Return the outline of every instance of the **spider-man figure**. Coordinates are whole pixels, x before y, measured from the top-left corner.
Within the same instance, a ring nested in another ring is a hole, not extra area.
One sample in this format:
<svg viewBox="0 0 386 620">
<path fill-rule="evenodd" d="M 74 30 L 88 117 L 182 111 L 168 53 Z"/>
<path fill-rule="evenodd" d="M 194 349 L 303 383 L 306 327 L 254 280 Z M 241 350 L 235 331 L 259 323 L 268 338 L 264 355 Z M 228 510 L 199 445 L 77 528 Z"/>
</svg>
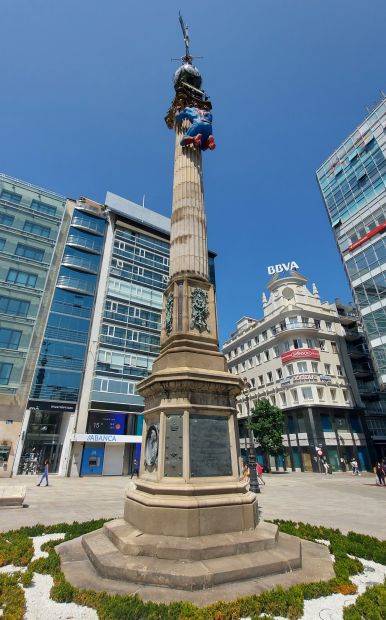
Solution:
<svg viewBox="0 0 386 620">
<path fill-rule="evenodd" d="M 215 150 L 215 145 L 214 138 L 212 134 L 212 114 L 209 112 L 193 107 L 193 108 L 188 107 L 175 116 L 177 122 L 186 118 L 192 123 L 187 132 L 183 137 L 180 143 L 183 147 L 193 143 L 200 147 L 201 151 L 206 149 Z"/>
</svg>

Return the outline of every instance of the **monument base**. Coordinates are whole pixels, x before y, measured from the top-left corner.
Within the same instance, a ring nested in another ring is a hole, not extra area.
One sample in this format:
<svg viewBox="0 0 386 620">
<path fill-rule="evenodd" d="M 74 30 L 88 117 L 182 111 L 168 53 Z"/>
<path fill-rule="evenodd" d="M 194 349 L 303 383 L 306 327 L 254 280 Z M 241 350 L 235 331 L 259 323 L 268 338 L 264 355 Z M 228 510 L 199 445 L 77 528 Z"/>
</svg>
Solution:
<svg viewBox="0 0 386 620">
<path fill-rule="evenodd" d="M 61 567 L 68 581 L 76 587 L 105 591 L 112 594 L 138 594 L 144 601 L 167 602 L 184 600 L 202 606 L 221 600 L 230 600 L 271 589 L 277 585 L 289 587 L 298 583 L 331 579 L 334 575 L 333 567 L 328 548 L 278 532 L 276 525 L 262 522 L 253 530 L 242 532 L 187 538 L 144 534 L 121 518 L 107 524 L 101 529 L 74 540 L 62 544 L 57 547 L 61 560 Z"/>
</svg>

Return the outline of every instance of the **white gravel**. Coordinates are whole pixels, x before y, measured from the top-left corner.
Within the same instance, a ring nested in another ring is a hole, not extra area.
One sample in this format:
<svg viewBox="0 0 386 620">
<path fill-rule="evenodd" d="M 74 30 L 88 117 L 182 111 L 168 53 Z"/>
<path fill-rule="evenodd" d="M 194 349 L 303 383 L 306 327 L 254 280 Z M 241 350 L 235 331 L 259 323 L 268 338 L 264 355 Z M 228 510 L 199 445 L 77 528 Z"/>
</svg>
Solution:
<svg viewBox="0 0 386 620">
<path fill-rule="evenodd" d="M 343 620 L 343 609 L 347 606 L 352 605 L 356 600 L 358 596 L 364 593 L 366 589 L 374 585 L 384 583 L 386 576 L 386 566 L 371 561 L 360 559 L 364 567 L 364 571 L 350 578 L 351 582 L 357 585 L 358 591 L 355 595 L 334 594 L 326 597 L 304 601 L 304 613 L 300 620 Z M 287 620 L 289 619 L 279 616 L 275 616 L 275 620 Z M 241 620 L 250 620 L 250 618 L 245 618 Z M 264 614 L 260 615 L 263 620 Z M 329 541 L 322 541 L 325 544 Z"/>
<path fill-rule="evenodd" d="M 57 603 L 50 598 L 50 591 L 53 584 L 52 576 L 35 573 L 33 579 L 32 585 L 28 588 L 24 589 L 26 600 L 26 612 L 23 620 L 99 620 L 95 610 L 90 608 L 78 605 L 74 603 Z"/>
<path fill-rule="evenodd" d="M 27 588 L 23 588 L 26 599 L 26 612 L 23 620 L 98 620 L 96 610 L 72 603 L 57 603 L 50 598 L 50 591 L 53 584 L 52 576 L 34 573 L 32 584 Z M 365 569 L 362 573 L 351 578 L 352 583 L 357 584 L 358 592 L 354 595 L 335 594 L 317 599 L 304 601 L 304 612 L 301 620 L 343 620 L 343 607 L 353 604 L 359 595 L 364 593 L 366 589 L 373 585 L 383 583 L 386 578 L 386 566 L 370 561 L 360 559 Z M 50 540 L 57 540 L 63 538 L 64 534 L 57 533 L 40 536 L 32 538 L 34 549 L 33 559 L 48 556 L 47 552 L 41 551 L 41 545 Z M 11 573 L 27 570 L 23 567 L 8 565 L 0 568 L 0 573 Z M 274 620 L 289 620 L 280 616 L 276 616 Z M 321 544 L 329 545 L 329 541 L 319 540 Z M 4 614 L 0 608 L 0 617 Z M 261 620 L 266 616 L 262 613 Z M 245 618 L 241 620 L 250 620 L 250 618 Z"/>
</svg>

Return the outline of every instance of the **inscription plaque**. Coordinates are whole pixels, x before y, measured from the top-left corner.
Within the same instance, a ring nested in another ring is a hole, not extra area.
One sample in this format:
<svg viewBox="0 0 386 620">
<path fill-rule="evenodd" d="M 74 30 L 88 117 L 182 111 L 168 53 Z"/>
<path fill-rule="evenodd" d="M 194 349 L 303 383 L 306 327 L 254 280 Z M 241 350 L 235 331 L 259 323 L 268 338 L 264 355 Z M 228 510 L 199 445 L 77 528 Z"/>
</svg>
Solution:
<svg viewBox="0 0 386 620">
<path fill-rule="evenodd" d="M 194 414 L 190 416 L 189 426 L 190 430 L 189 436 L 190 442 L 190 477 L 219 476 L 227 476 L 232 475 L 232 470 L 230 446 L 228 421 L 228 417 L 220 416 L 198 415 Z"/>
<path fill-rule="evenodd" d="M 183 473 L 183 462 L 182 458 L 183 452 L 183 419 L 182 414 L 168 414 L 166 417 L 165 442 L 164 476 L 168 476 L 181 477 Z"/>
</svg>

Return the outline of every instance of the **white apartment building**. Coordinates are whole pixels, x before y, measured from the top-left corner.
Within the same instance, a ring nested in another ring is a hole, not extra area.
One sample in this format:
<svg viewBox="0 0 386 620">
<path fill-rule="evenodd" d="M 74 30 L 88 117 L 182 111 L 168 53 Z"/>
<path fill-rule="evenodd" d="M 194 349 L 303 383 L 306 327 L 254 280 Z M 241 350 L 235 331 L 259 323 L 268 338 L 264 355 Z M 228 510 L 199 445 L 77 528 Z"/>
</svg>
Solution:
<svg viewBox="0 0 386 620">
<path fill-rule="evenodd" d="M 268 284 L 269 298 L 263 293 L 263 319 L 257 320 L 245 316 L 237 322 L 237 329 L 225 343 L 223 349 L 231 372 L 247 379 L 251 389 L 241 394 L 238 400 L 241 452 L 246 455 L 247 441 L 246 436 L 247 398 L 251 409 L 258 399 L 266 399 L 285 411 L 285 425 L 283 439 L 284 453 L 276 457 L 270 455 L 270 464 L 273 469 L 289 469 L 303 471 L 319 471 L 320 465 L 319 453 L 326 457 L 334 471 L 345 470 L 353 456 L 357 457 L 362 469 L 368 469 L 370 464 L 366 440 L 362 406 L 346 345 L 343 328 L 335 305 L 321 301 L 315 283 L 309 291 L 306 278 L 295 270 L 280 277 L 277 273 Z M 258 458 L 263 463 L 261 451 L 258 446 Z"/>
</svg>

